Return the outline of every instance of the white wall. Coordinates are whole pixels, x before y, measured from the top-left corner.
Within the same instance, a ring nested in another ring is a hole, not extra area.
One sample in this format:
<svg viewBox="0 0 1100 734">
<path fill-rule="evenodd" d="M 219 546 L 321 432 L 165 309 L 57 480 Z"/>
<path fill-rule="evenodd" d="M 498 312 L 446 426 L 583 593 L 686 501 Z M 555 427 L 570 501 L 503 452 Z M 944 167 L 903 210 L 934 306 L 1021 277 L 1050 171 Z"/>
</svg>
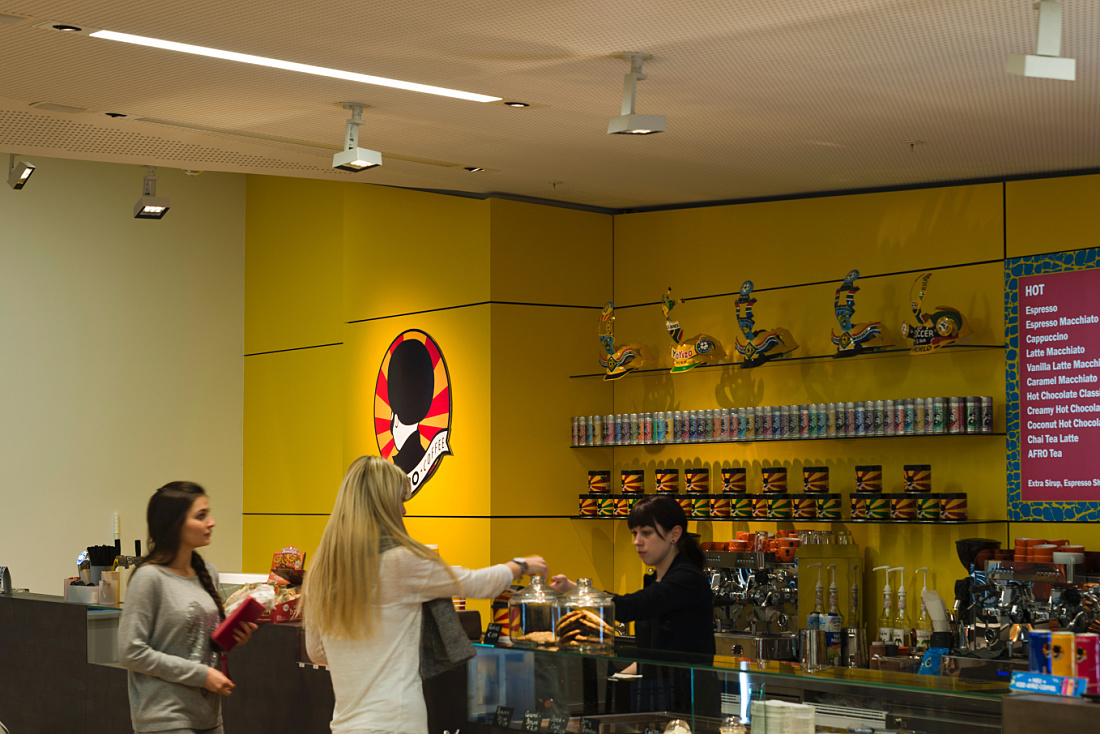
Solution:
<svg viewBox="0 0 1100 734">
<path fill-rule="evenodd" d="M 225 572 L 241 569 L 243 407 L 244 175 L 211 173 L 192 178 L 175 169 L 159 168 L 158 195 L 171 197 L 172 208 L 161 221 L 133 220 L 132 207 L 141 194 L 143 167 L 33 157 L 38 169 L 22 192 L 0 184 L 0 565 L 10 566 L 15 587 L 58 595 L 64 577 L 74 575 L 76 555 L 87 545 L 112 543 L 112 512 L 119 512 L 124 551 L 132 554 L 134 538 L 146 539 L 144 509 L 152 490 L 176 478 L 196 481 L 207 489 L 218 525 L 207 557 Z"/>
</svg>

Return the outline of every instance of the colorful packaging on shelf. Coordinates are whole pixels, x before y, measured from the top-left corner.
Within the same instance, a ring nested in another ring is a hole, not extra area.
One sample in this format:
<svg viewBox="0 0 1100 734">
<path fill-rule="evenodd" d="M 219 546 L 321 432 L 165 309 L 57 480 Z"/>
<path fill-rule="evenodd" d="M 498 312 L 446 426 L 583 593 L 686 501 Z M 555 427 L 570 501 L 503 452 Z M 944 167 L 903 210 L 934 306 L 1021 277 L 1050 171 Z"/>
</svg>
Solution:
<svg viewBox="0 0 1100 734">
<path fill-rule="evenodd" d="M 803 469 L 803 490 L 808 493 L 828 492 L 829 487 L 828 472 L 828 466 L 805 466 Z"/>
<path fill-rule="evenodd" d="M 691 499 L 692 505 L 692 511 L 689 517 L 702 518 L 710 517 L 710 500 L 706 497 L 694 497 Z"/>
<path fill-rule="evenodd" d="M 815 504 L 815 511 L 817 519 L 826 520 L 841 520 L 841 496 L 837 494 L 815 494 L 813 497 Z"/>
<path fill-rule="evenodd" d="M 685 488 L 688 493 L 705 493 L 709 492 L 709 468 L 701 467 L 685 469 Z"/>
<path fill-rule="evenodd" d="M 597 498 L 589 495 L 579 495 L 579 514 L 583 516 L 596 516 L 598 513 L 598 505 Z"/>
<path fill-rule="evenodd" d="M 863 492 L 881 492 L 882 488 L 882 469 L 881 465 L 860 465 L 855 467 L 856 483 L 855 481 L 856 491 Z"/>
<path fill-rule="evenodd" d="M 725 492 L 743 492 L 747 491 L 747 472 L 745 468 L 739 467 L 732 467 L 721 469 L 723 490 Z"/>
<path fill-rule="evenodd" d="M 868 493 L 866 496 L 866 519 L 871 520 L 886 520 L 890 519 L 890 507 L 889 498 L 884 495 L 876 493 Z"/>
<path fill-rule="evenodd" d="M 677 493 L 679 490 L 679 469 L 655 469 L 656 489 L 658 493 Z"/>
<path fill-rule="evenodd" d="M 967 396 L 965 399 L 965 418 L 964 429 L 966 433 L 978 433 L 982 424 L 981 407 L 982 400 L 980 396 Z"/>
<path fill-rule="evenodd" d="M 604 517 L 615 516 L 615 500 L 609 495 L 602 495 L 597 498 L 598 515 Z"/>
<path fill-rule="evenodd" d="M 953 434 L 963 433 L 965 430 L 965 416 L 964 399 L 957 396 L 952 396 L 947 399 L 947 432 Z"/>
<path fill-rule="evenodd" d="M 855 404 L 855 435 L 861 437 L 867 435 L 867 412 L 864 401 L 861 401 Z"/>
<path fill-rule="evenodd" d="M 624 494 L 642 494 L 644 491 L 644 470 L 640 469 L 625 469 L 621 471 L 621 489 Z"/>
<path fill-rule="evenodd" d="M 917 509 L 917 520 L 932 521 L 939 520 L 941 516 L 941 497 L 939 494 L 925 493 L 916 497 Z"/>
<path fill-rule="evenodd" d="M 850 507 L 851 519 L 856 520 L 863 520 L 867 519 L 867 513 L 866 496 L 855 493 L 850 494 Z"/>
<path fill-rule="evenodd" d="M 710 515 L 713 517 L 727 518 L 731 516 L 732 509 L 731 504 L 731 499 L 726 496 L 719 495 L 710 498 Z"/>
<path fill-rule="evenodd" d="M 993 417 L 992 396 L 981 396 L 981 420 L 978 432 L 987 434 L 992 433 L 993 427 Z"/>
<path fill-rule="evenodd" d="M 912 520 L 916 519 L 917 513 L 916 503 L 916 498 L 909 494 L 895 494 L 889 495 L 890 513 L 890 518 L 897 521 Z"/>
<path fill-rule="evenodd" d="M 785 493 L 787 490 L 787 469 L 784 467 L 767 467 L 762 469 L 762 488 L 764 493 Z"/>
<path fill-rule="evenodd" d="M 612 497 L 614 504 L 614 515 L 618 517 L 625 517 L 629 514 L 630 506 L 629 497 L 622 495 L 613 495 Z"/>
<path fill-rule="evenodd" d="M 588 472 L 588 489 L 589 493 L 597 494 L 610 493 L 610 476 L 611 472 L 608 470 L 592 470 Z"/>
<path fill-rule="evenodd" d="M 779 520 L 788 520 L 793 518 L 793 503 L 790 496 L 773 494 L 767 498 L 766 506 L 768 518 Z"/>
<path fill-rule="evenodd" d="M 790 496 L 793 506 L 793 515 L 794 519 L 806 520 L 815 519 L 817 516 L 815 500 L 813 494 L 795 494 Z"/>
<path fill-rule="evenodd" d="M 690 518 L 693 514 L 693 508 L 694 498 L 684 495 L 676 498 L 684 512 L 685 516 Z"/>
<path fill-rule="evenodd" d="M 763 496 L 754 496 L 751 498 L 752 504 L 752 517 L 755 519 L 766 519 L 769 517 L 768 508 L 768 498 Z"/>
<path fill-rule="evenodd" d="M 729 493 L 730 507 L 731 509 L 730 516 L 737 519 L 748 519 L 755 516 L 755 512 L 754 499 L 746 494 L 740 493 Z M 764 515 L 766 518 L 766 500 L 763 506 Z"/>
<path fill-rule="evenodd" d="M 903 465 L 903 473 L 905 485 L 905 491 L 910 492 L 927 492 L 931 491 L 931 465 Z"/>
<path fill-rule="evenodd" d="M 967 504 L 967 493 L 941 493 L 940 515 L 942 520 L 953 521 L 957 521 L 966 520 L 968 515 Z"/>
</svg>

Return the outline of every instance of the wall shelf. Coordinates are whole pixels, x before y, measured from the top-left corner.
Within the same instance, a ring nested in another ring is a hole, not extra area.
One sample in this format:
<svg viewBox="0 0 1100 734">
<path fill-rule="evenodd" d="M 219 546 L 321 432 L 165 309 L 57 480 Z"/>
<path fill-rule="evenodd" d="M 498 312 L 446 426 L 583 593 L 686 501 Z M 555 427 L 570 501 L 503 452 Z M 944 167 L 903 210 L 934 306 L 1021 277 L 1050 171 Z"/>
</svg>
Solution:
<svg viewBox="0 0 1100 734">
<path fill-rule="evenodd" d="M 569 447 L 575 449 L 637 448 L 664 446 L 720 445 L 729 444 L 796 442 L 860 440 L 873 439 L 903 439 L 936 438 L 983 437 L 1004 437 L 1008 434 L 1004 432 L 993 432 L 989 433 L 936 433 L 879 435 L 865 436 L 802 437 L 747 439 L 728 440 L 722 441 L 680 442 L 653 442 L 646 444 L 619 444 L 579 445 Z"/>
<path fill-rule="evenodd" d="M 1004 519 L 995 520 L 981 519 L 973 519 L 952 521 L 948 520 L 863 520 L 841 519 L 832 520 L 820 519 L 786 519 L 762 518 L 695 517 L 688 516 L 688 522 L 729 522 L 762 523 L 821 524 L 897 525 L 915 525 L 937 527 L 972 525 L 1005 524 L 1011 521 Z M 586 521 L 603 520 L 627 520 L 626 516 L 577 515 L 569 519 Z"/>
<path fill-rule="evenodd" d="M 912 355 L 908 348 L 887 349 L 844 357 L 836 357 L 832 354 L 822 355 L 811 355 L 795 357 L 780 357 L 769 361 L 755 367 L 742 367 L 742 362 L 725 362 L 697 366 L 689 372 L 728 367 L 740 367 L 744 369 L 754 369 L 771 365 L 812 361 L 829 361 L 842 362 L 857 358 L 861 359 L 907 355 L 924 357 L 945 353 L 973 350 L 1006 350 L 1006 344 L 965 344 L 963 345 L 949 345 L 928 353 L 917 355 Z M 620 379 L 647 374 L 660 373 L 670 374 L 670 367 L 655 367 L 634 370 L 624 375 Z M 570 379 L 604 378 L 606 372 L 570 375 Z"/>
</svg>

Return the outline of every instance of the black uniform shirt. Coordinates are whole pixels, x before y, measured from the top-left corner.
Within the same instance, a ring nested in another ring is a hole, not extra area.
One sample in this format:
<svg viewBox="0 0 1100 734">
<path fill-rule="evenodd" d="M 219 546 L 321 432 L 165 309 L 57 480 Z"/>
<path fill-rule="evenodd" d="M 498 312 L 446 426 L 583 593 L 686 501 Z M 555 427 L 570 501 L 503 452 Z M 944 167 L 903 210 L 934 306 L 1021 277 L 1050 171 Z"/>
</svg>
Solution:
<svg viewBox="0 0 1100 734">
<path fill-rule="evenodd" d="M 682 554 L 677 554 L 662 579 L 658 582 L 654 573 L 645 577 L 642 590 L 628 594 L 614 596 L 616 618 L 620 621 L 649 623 L 636 625 L 637 646 L 661 650 L 712 655 L 716 652 L 713 628 L 713 594 L 706 576 Z"/>
</svg>

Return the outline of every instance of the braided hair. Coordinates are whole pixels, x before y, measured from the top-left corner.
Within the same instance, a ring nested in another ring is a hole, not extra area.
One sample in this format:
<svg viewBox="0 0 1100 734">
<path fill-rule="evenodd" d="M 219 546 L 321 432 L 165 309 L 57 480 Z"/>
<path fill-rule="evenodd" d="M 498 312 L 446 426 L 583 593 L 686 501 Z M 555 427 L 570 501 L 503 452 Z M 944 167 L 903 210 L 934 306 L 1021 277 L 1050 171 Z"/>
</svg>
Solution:
<svg viewBox="0 0 1100 734">
<path fill-rule="evenodd" d="M 196 499 L 206 494 L 199 484 L 183 481 L 174 481 L 158 489 L 150 499 L 147 509 L 148 543 L 149 553 L 138 562 L 137 567 L 147 564 L 168 566 L 174 561 L 179 551 L 181 531 L 188 514 Z M 205 561 L 197 551 L 191 555 L 191 565 L 204 589 L 211 597 L 215 603 L 221 619 L 225 619 L 224 605 L 220 593 L 215 587 Z"/>
</svg>

